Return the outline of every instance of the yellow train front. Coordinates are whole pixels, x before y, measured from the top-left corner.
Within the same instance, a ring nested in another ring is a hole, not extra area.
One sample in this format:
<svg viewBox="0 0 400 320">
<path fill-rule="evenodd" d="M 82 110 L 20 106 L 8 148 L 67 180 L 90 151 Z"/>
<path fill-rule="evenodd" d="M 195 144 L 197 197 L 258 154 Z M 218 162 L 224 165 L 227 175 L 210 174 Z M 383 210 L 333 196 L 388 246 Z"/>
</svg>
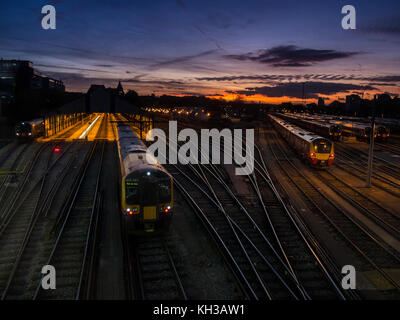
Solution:
<svg viewBox="0 0 400 320">
<path fill-rule="evenodd" d="M 173 215 L 173 180 L 170 174 L 153 158 L 148 163 L 146 155 L 147 148 L 134 132 L 130 126 L 122 123 L 118 125 L 118 147 L 121 169 L 121 210 L 129 233 L 135 233 L 161 231 L 167 230 Z"/>
<path fill-rule="evenodd" d="M 303 153 L 304 157 L 309 160 L 309 163 L 313 166 L 323 167 L 326 166 L 326 167 L 331 165 L 334 159 L 334 147 L 333 143 L 329 140 L 321 137 L 317 137 L 312 139 L 309 143 L 302 143 L 305 149 Z"/>
</svg>

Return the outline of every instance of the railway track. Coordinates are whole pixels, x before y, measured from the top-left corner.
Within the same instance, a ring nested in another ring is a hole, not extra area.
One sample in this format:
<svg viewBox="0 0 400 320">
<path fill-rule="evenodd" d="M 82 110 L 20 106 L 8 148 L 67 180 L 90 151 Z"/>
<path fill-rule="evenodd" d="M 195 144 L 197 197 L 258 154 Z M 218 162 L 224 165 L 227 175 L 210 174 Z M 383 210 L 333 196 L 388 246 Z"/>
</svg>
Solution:
<svg viewBox="0 0 400 320">
<path fill-rule="evenodd" d="M 133 279 L 133 298 L 140 300 L 187 300 L 188 298 L 182 283 L 182 281 L 175 262 L 170 251 L 167 238 L 162 236 L 149 236 L 145 237 L 128 237 L 128 241 L 127 246 L 130 251 L 129 270 L 131 279 Z"/>
<path fill-rule="evenodd" d="M 93 146 L 89 153 L 84 165 L 82 172 L 79 176 L 70 198 L 65 205 L 61 213 L 53 230 L 56 239 L 45 264 L 53 265 L 56 269 L 57 273 L 57 290 L 44 290 L 41 286 L 41 279 L 37 284 L 33 299 L 80 299 L 88 297 L 90 290 L 89 285 L 93 276 L 93 256 L 96 250 L 96 238 L 99 215 L 100 198 L 99 197 L 99 186 L 103 163 L 104 147 L 104 143 L 100 142 L 94 142 Z"/>
<path fill-rule="evenodd" d="M 348 156 L 341 154 L 337 159 L 336 157 L 334 166 L 343 171 L 359 179 L 366 180 L 366 168 L 356 163 Z M 382 174 L 373 170 L 372 176 L 373 178 L 371 184 L 375 187 L 380 189 L 396 197 L 400 197 L 400 183 L 398 183 L 392 178 Z M 346 160 L 343 159 L 345 156 Z"/>
<path fill-rule="evenodd" d="M 397 155 L 400 155 L 400 146 L 395 144 L 389 143 L 383 143 L 375 142 L 376 146 L 377 146 L 386 151 L 387 151 L 391 152 Z"/>
<path fill-rule="evenodd" d="M 7 276 L 7 283 L 0 295 L 2 299 L 31 299 L 37 282 L 41 275 L 41 267 L 44 266 L 50 249 L 53 242 L 50 232 L 54 224 L 54 219 L 49 218 L 49 212 L 52 208 L 52 204 L 55 198 L 61 196 L 60 188 L 65 182 L 65 177 L 73 174 L 72 166 L 77 166 L 85 152 L 83 145 L 68 145 L 48 169 L 42 180 L 32 187 L 32 192 L 27 195 L 26 199 L 31 199 L 34 195 L 36 189 L 38 189 L 40 194 L 36 205 L 30 212 L 26 212 L 26 215 L 30 215 L 29 224 L 24 228 L 19 230 L 20 244 L 16 255 L 12 262 L 12 268 Z"/>
<path fill-rule="evenodd" d="M 391 275 L 389 270 L 400 268 L 400 260 L 397 253 L 392 251 L 374 235 L 361 224 L 350 214 L 328 197 L 318 188 L 312 184 L 293 162 L 275 132 L 269 134 L 269 142 L 270 149 L 275 158 L 278 165 L 292 183 L 304 197 L 303 199 L 307 205 L 313 212 L 313 219 L 321 225 L 327 226 L 329 232 L 337 235 L 337 240 L 344 247 L 352 247 L 352 261 L 358 271 L 365 272 L 375 270 L 378 281 L 383 281 L 390 284 L 392 290 L 383 293 L 392 296 L 399 297 L 400 285 Z"/>
<path fill-rule="evenodd" d="M 400 237 L 400 216 L 391 210 L 387 209 L 369 197 L 366 196 L 361 192 L 336 176 L 327 170 L 326 172 L 319 172 L 315 174 L 338 194 L 360 210 L 367 216 L 371 217 L 375 222 L 395 237 Z"/>
<path fill-rule="evenodd" d="M 374 170 L 378 171 L 383 174 L 388 178 L 393 179 L 398 188 L 398 181 L 400 181 L 400 165 L 393 162 L 387 160 L 375 154 L 374 157 Z M 347 156 L 347 158 L 353 159 L 353 161 L 359 159 L 358 163 L 365 168 L 367 166 L 368 156 L 366 153 L 358 149 L 347 146 L 343 143 L 336 143 L 335 147 L 337 151 L 339 151 L 341 155 L 343 154 Z M 354 151 L 357 150 L 357 152 Z"/>
<path fill-rule="evenodd" d="M 192 207 L 196 209 L 198 214 L 210 233 L 217 242 L 240 282 L 246 297 L 253 299 L 299 299 L 304 293 L 303 289 L 279 255 L 240 201 L 219 179 L 217 174 L 218 170 L 205 166 L 193 166 L 191 171 L 187 165 L 180 168 L 175 165 L 174 180 L 176 185 Z"/>
<path fill-rule="evenodd" d="M 3 208 L 7 206 L 6 202 L 10 197 L 14 190 L 11 190 L 18 186 L 19 180 L 20 175 L 16 174 L 21 171 L 22 167 L 26 163 L 24 155 L 32 148 L 35 153 L 37 145 L 25 144 L 10 144 L 10 147 L 14 146 L 15 149 L 12 148 L 6 151 L 1 163 L 2 163 L 0 171 L 5 174 L 0 174 L 0 203 Z"/>
<path fill-rule="evenodd" d="M 0 291 L 3 291 L 7 285 L 8 275 L 18 255 L 20 249 L 23 244 L 26 232 L 35 213 L 38 207 L 45 179 L 45 173 L 49 166 L 52 159 L 51 144 L 45 144 L 41 149 L 33 161 L 20 188 L 10 200 L 9 205 L 2 213 L 0 225 L 0 248 L 2 255 L 0 262 Z"/>
<path fill-rule="evenodd" d="M 281 249 L 284 258 L 288 263 L 290 267 L 296 275 L 299 282 L 302 283 L 310 299 L 358 299 L 357 293 L 350 291 L 345 295 L 337 285 L 342 277 L 336 265 L 330 259 L 328 255 L 300 218 L 294 208 L 289 209 L 276 187 L 270 175 L 262 153 L 258 146 L 255 146 L 256 150 L 255 165 L 255 170 L 253 175 L 250 180 L 262 207 L 273 235 L 277 243 L 276 247 Z"/>
<path fill-rule="evenodd" d="M 303 233 L 281 200 L 276 190 L 269 194 L 269 199 L 265 200 L 261 194 L 257 178 L 251 179 L 254 187 L 258 193 L 261 204 L 259 208 L 244 205 L 245 201 L 239 199 L 224 181 L 229 181 L 229 175 L 221 166 L 195 166 L 187 165 L 170 167 L 169 171 L 174 175 L 175 184 L 198 215 L 211 235 L 216 241 L 239 282 L 245 297 L 252 299 L 326 299 L 345 298 L 335 281 L 321 261 L 322 254 L 313 249 Z M 265 166 L 260 166 L 258 170 L 263 177 L 269 176 Z M 275 187 L 271 180 L 267 180 L 272 191 Z M 354 298 L 357 295 L 353 293 L 348 295 Z M 325 252 L 324 261 L 329 260 Z M 307 237 L 311 238 L 308 231 Z M 340 273 L 336 271 L 336 277 Z"/>
</svg>

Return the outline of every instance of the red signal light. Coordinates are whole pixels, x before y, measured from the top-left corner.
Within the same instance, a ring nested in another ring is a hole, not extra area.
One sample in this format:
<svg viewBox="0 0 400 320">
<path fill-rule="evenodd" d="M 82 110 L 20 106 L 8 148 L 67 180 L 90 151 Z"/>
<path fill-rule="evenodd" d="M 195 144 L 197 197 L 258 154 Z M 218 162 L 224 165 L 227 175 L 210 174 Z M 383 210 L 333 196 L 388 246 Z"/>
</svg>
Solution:
<svg viewBox="0 0 400 320">
<path fill-rule="evenodd" d="M 61 150 L 59 147 L 55 147 L 54 150 L 54 152 L 60 152 Z"/>
</svg>

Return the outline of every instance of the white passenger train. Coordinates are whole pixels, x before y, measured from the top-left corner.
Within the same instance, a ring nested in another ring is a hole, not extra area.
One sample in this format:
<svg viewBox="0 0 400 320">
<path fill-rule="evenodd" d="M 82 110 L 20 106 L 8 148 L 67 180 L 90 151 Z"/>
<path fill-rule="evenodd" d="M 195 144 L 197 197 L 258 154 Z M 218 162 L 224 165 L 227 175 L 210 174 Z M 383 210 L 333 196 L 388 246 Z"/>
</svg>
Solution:
<svg viewBox="0 0 400 320">
<path fill-rule="evenodd" d="M 33 120 L 20 122 L 16 124 L 15 129 L 15 133 L 17 138 L 20 139 L 32 139 L 40 137 L 43 137 L 45 128 L 43 119 L 39 118 L 40 119 L 35 119 Z"/>
<path fill-rule="evenodd" d="M 173 214 L 173 180 L 171 175 L 153 158 L 153 163 L 149 163 L 146 159 L 146 147 L 129 125 L 124 123 L 117 124 L 118 144 L 118 149 L 120 161 L 121 173 L 121 210 L 128 227 L 128 231 L 132 233 L 140 232 L 140 230 L 151 232 L 157 229 L 164 229 L 168 227 Z"/>
<path fill-rule="evenodd" d="M 306 162 L 312 166 L 317 167 L 327 167 L 331 165 L 335 157 L 334 150 L 334 145 L 332 141 L 300 128 L 284 120 L 273 115 L 269 114 L 272 123 L 275 128 Z"/>
</svg>

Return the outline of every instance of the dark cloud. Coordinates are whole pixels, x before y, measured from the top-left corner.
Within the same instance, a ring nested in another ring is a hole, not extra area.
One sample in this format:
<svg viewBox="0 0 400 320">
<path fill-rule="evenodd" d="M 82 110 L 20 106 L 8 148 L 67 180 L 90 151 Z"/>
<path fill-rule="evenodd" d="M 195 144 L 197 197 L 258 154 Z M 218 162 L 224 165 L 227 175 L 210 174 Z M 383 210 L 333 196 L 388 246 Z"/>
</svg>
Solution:
<svg viewBox="0 0 400 320">
<path fill-rule="evenodd" d="M 195 80 L 204 81 L 289 81 L 306 79 L 307 80 L 313 80 L 336 81 L 365 81 L 372 82 L 376 85 L 383 85 L 392 83 L 391 86 L 400 81 L 400 75 L 367 76 L 346 75 L 324 74 L 306 74 L 302 75 L 248 75 L 232 76 L 210 77 L 199 77 Z"/>
<path fill-rule="evenodd" d="M 41 67 L 54 69 L 58 69 L 75 70 L 85 72 L 85 71 L 96 72 L 106 73 L 110 73 L 110 71 L 106 71 L 97 69 L 92 69 L 76 67 L 68 66 L 57 65 L 39 64 L 34 65 L 40 68 Z"/>
<path fill-rule="evenodd" d="M 345 58 L 359 54 L 359 52 L 342 52 L 334 50 L 322 50 L 306 48 L 299 48 L 293 45 L 286 46 L 279 46 L 268 49 L 261 50 L 240 55 L 225 55 L 229 58 L 242 61 L 253 61 L 261 63 L 269 64 L 275 67 L 305 67 L 310 66 L 318 62 L 329 61 L 329 60 Z"/>
<path fill-rule="evenodd" d="M 317 98 L 321 95 L 329 95 L 336 94 L 340 92 L 345 93 L 355 90 L 374 90 L 375 88 L 371 86 L 363 86 L 354 84 L 350 84 L 330 82 L 291 82 L 289 83 L 284 83 L 273 86 L 267 86 L 250 88 L 246 88 L 246 90 L 230 91 L 228 93 L 242 94 L 248 96 L 259 94 L 269 97 L 278 97 L 303 98 Z"/>
<path fill-rule="evenodd" d="M 386 75 L 388 76 L 384 76 L 368 77 L 362 79 L 364 80 L 380 82 L 400 82 L 400 75 Z"/>
</svg>

